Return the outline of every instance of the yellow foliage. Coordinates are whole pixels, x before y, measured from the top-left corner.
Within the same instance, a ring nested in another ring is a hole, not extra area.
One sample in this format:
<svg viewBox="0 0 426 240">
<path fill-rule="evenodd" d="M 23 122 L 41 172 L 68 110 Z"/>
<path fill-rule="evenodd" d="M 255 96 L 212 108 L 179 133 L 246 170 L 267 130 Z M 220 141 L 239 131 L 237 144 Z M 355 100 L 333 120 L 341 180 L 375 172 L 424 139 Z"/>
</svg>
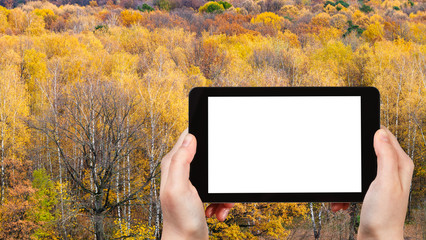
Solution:
<svg viewBox="0 0 426 240">
<path fill-rule="evenodd" d="M 422 23 L 410 22 L 409 21 L 408 25 L 410 29 L 411 35 L 411 39 L 412 39 L 417 42 L 424 45 L 425 43 L 426 45 L 426 25 Z"/>
<path fill-rule="evenodd" d="M 325 27 L 329 26 L 331 18 L 329 14 L 323 12 L 317 15 L 312 18 L 311 23 L 317 26 L 320 26 Z"/>
<path fill-rule="evenodd" d="M 3 133 L 2 140 L 4 145 L 8 146 L 3 153 L 3 157 L 8 158 L 15 156 L 20 156 L 24 155 L 26 150 L 25 148 L 30 140 L 30 132 L 27 125 L 22 119 L 29 117 L 28 96 L 25 84 L 21 79 L 19 73 L 20 56 L 11 49 L 7 49 L 5 53 L 2 51 L 2 56 L 0 62 L 0 127 Z M 0 40 L 2 41 L 3 36 Z"/>
<path fill-rule="evenodd" d="M 298 36 L 290 31 L 291 30 L 285 30 L 284 33 L 280 32 L 279 31 L 277 37 L 288 43 L 290 47 L 300 47 L 300 43 L 298 39 Z"/>
<path fill-rule="evenodd" d="M 41 101 L 42 96 L 39 87 L 41 82 L 44 82 L 48 75 L 46 61 L 46 56 L 45 54 L 34 49 L 28 49 L 30 50 L 25 50 L 23 59 L 24 63 L 23 67 L 27 85 L 27 89 L 30 96 L 30 105 L 32 113 L 36 113 L 41 109 L 42 99 Z"/>
<path fill-rule="evenodd" d="M 10 12 L 11 11 L 6 8 L 2 6 L 0 6 L 0 14 L 3 14 L 7 17 L 9 14 Z"/>
<path fill-rule="evenodd" d="M 19 8 L 15 8 L 15 9 L 10 10 L 8 17 L 9 24 L 13 31 L 17 34 L 24 32 L 26 25 L 25 13 Z"/>
<path fill-rule="evenodd" d="M 116 49 L 122 48 L 123 50 L 132 54 L 136 54 L 149 51 L 149 40 L 152 34 L 145 28 L 139 26 L 135 26 L 131 28 L 117 28 L 109 29 L 112 35 L 110 40 L 113 48 Z"/>
<path fill-rule="evenodd" d="M 328 4 L 324 9 L 325 12 L 329 14 L 333 14 L 337 12 L 338 12 L 337 8 L 334 6 L 330 4 Z"/>
<path fill-rule="evenodd" d="M 363 17 L 365 17 L 365 14 L 359 10 L 356 10 L 352 15 L 352 21 L 354 21 L 354 22 Z"/>
<path fill-rule="evenodd" d="M 154 234 L 155 230 L 155 226 L 149 226 L 147 222 L 137 221 L 129 226 L 129 225 L 125 220 L 119 221 L 118 219 L 113 222 L 116 226 L 112 237 L 115 239 L 119 239 L 124 236 L 129 236 L 131 237 L 126 237 L 126 239 L 131 240 L 137 240 L 141 239 L 150 240 L 150 239 L 154 240 L 155 238 Z"/>
<path fill-rule="evenodd" d="M 340 11 L 344 11 L 347 9 L 340 3 L 336 5 L 336 9 L 339 8 L 342 10 Z"/>
<path fill-rule="evenodd" d="M 339 29 L 331 27 L 332 28 L 325 28 L 321 29 L 317 35 L 314 36 L 323 44 L 325 44 L 331 40 L 333 40 L 338 41 L 340 37 L 341 37 L 343 33 L 341 29 Z"/>
<path fill-rule="evenodd" d="M 253 24 L 281 27 L 274 36 L 243 34 L 234 36 L 212 34 L 207 31 L 200 36 L 190 26 L 154 28 L 155 24 L 147 24 L 147 27 L 137 26 L 141 19 L 129 18 L 131 28 L 110 26 L 108 32 L 92 32 L 95 24 L 108 23 L 117 9 L 105 10 L 99 14 L 100 18 L 90 17 L 84 18 L 84 14 L 95 13 L 102 9 L 69 5 L 60 8 L 65 14 L 65 32 L 54 33 L 44 29 L 42 15 L 51 16 L 51 11 L 36 11 L 45 9 L 37 4 L 5 11 L 1 8 L 0 28 L 12 35 L 0 34 L 0 113 L 8 117 L 7 121 L 0 121 L 0 127 L 6 127 L 5 141 L 11 152 L 24 156 L 29 152 L 29 143 L 33 144 L 30 131 L 16 116 L 30 117 L 30 110 L 44 109 L 39 106 L 53 99 L 52 90 L 54 83 L 59 83 L 59 94 L 65 105 L 68 92 L 61 91 L 77 81 L 107 81 L 124 91 L 137 95 L 137 117 L 131 121 L 146 120 L 142 136 L 155 138 L 155 149 L 151 150 L 143 144 L 130 161 L 133 167 L 131 184 L 133 190 L 142 186 L 146 175 L 136 178 L 140 170 L 149 168 L 148 151 L 157 157 L 174 143 L 180 132 L 187 127 L 187 92 L 194 86 L 335 86 L 373 85 L 379 88 L 382 94 L 382 123 L 399 130 L 399 137 L 406 146 L 414 141 L 421 142 L 420 128 L 413 132 L 414 121 L 411 121 L 411 135 L 408 139 L 405 131 L 411 117 L 424 119 L 426 111 L 422 62 L 426 53 L 426 26 L 422 20 L 425 16 L 425 12 L 419 11 L 410 15 L 410 22 L 400 18 L 401 25 L 394 25 L 387 33 L 404 34 L 404 39 L 399 37 L 396 41 L 385 40 L 382 23 L 385 12 L 379 7 L 373 16 L 367 16 L 351 5 L 346 13 L 320 14 L 312 20 L 315 26 L 302 21 L 294 28 L 298 33 L 283 29 L 278 16 L 260 18 L 261 14 L 252 19 Z M 236 204 L 225 223 L 209 218 L 212 239 L 285 239 L 298 221 L 306 214 L 306 205 L 257 204 Z M 132 202 L 132 226 L 125 222 L 116 222 L 109 231 L 117 237 L 131 233 L 135 234 L 134 238 L 152 238 L 152 230 L 142 223 L 133 223 L 134 219 L 145 219 L 147 211 L 141 210 L 147 203 L 146 193 L 151 189 L 149 185 Z M 86 212 L 73 203 L 74 185 L 62 184 L 63 195 L 67 211 L 63 217 L 79 224 L 76 231 L 91 224 Z M 352 14 L 356 23 L 367 28 L 362 37 L 342 38 Z M 309 11 L 289 5 L 279 14 L 305 16 Z M 35 135 L 37 149 L 42 146 L 53 147 L 42 137 Z M 44 153 L 39 159 L 35 158 L 35 164 L 49 164 Z M 90 172 L 82 170 L 85 185 L 90 185 Z M 421 161 L 421 145 L 415 145 L 415 158 Z M 396 102 L 399 83 L 402 87 L 399 109 Z M 58 164 L 55 156 L 49 155 L 54 162 L 53 173 L 57 172 Z M 396 108 L 399 112 L 400 125 L 395 127 Z M 110 201 L 114 201 L 118 194 L 114 188 L 110 196 Z M 90 201 L 90 195 L 82 193 L 77 197 Z M 256 28 L 245 21 L 241 26 Z M 416 171 L 425 176 L 425 169 L 421 168 Z M 47 113 L 43 111 L 33 111 L 34 115 Z M 153 21 L 150 15 L 145 21 Z M 80 26 L 82 30 L 73 31 Z M 62 187 L 57 186 L 58 193 Z"/>
<path fill-rule="evenodd" d="M 401 7 L 402 4 L 401 3 L 399 0 L 387 0 L 383 1 L 381 5 L 383 6 L 381 7 L 388 8 L 393 8 L 394 6 Z"/>
<path fill-rule="evenodd" d="M 202 13 L 221 13 L 226 10 L 225 9 L 223 5 L 218 3 L 219 2 L 212 1 L 210 1 L 208 2 L 199 8 L 199 12 Z"/>
<path fill-rule="evenodd" d="M 347 19 L 346 15 L 341 14 L 337 14 L 333 16 L 332 17 L 330 21 L 330 25 L 338 29 L 342 29 L 346 28 L 347 23 L 348 19 Z"/>
<path fill-rule="evenodd" d="M 0 33 L 4 33 L 6 30 L 7 29 L 9 28 L 9 24 L 7 20 L 7 16 L 2 13 L 4 12 L 0 12 Z"/>
<path fill-rule="evenodd" d="M 4 33 L 9 27 L 8 18 L 9 13 L 10 15 L 10 10 L 9 10 L 2 6 L 0 6 L 0 33 Z"/>
<path fill-rule="evenodd" d="M 345 46 L 342 42 L 333 40 L 326 43 L 323 48 L 318 50 L 312 57 L 311 62 L 310 60 L 311 65 L 310 74 L 313 75 L 312 78 L 323 79 L 321 82 L 325 86 L 329 85 L 332 86 L 344 86 L 346 81 L 348 80 L 347 72 L 352 66 L 353 53 L 351 47 L 352 46 Z"/>
<path fill-rule="evenodd" d="M 89 3 L 90 6 L 93 7 L 97 7 L 98 5 L 97 1 L 93 0 L 91 0 Z"/>
<path fill-rule="evenodd" d="M 133 25 L 138 24 L 142 19 L 143 18 L 140 12 L 132 10 L 125 10 L 121 12 L 121 14 L 122 24 L 127 27 Z"/>
<path fill-rule="evenodd" d="M 366 28 L 370 23 L 370 20 L 368 16 L 359 10 L 356 10 L 352 15 L 352 20 L 354 24 L 358 25 L 362 28 Z"/>
<path fill-rule="evenodd" d="M 375 23 L 369 25 L 367 28 L 363 33 L 363 35 L 367 41 L 372 42 L 379 41 L 383 39 L 384 33 L 384 25 L 379 22 L 375 22 Z"/>
<path fill-rule="evenodd" d="M 284 18 L 279 16 L 274 13 L 270 12 L 264 12 L 251 19 L 251 23 L 261 23 L 268 26 L 272 26 L 274 29 L 279 30 L 282 28 L 284 20 Z"/>
<path fill-rule="evenodd" d="M 279 11 L 282 16 L 287 16 L 293 18 L 299 16 L 300 12 L 298 8 L 296 6 L 292 5 L 284 5 Z"/>
<path fill-rule="evenodd" d="M 186 89 L 192 89 L 193 87 L 200 86 L 209 86 L 211 85 L 211 81 L 206 79 L 198 66 L 191 65 L 188 69 L 187 73 L 188 79 L 188 86 L 186 86 Z"/>
<path fill-rule="evenodd" d="M 49 34 L 44 37 L 44 42 L 45 51 L 47 58 L 50 58 L 55 56 L 60 57 L 71 54 L 73 48 L 75 49 L 81 47 L 76 37 L 74 36 L 65 35 L 61 34 Z"/>
<path fill-rule="evenodd" d="M 373 23 L 377 22 L 382 23 L 384 23 L 384 19 L 379 15 L 377 14 L 375 14 L 370 17 L 370 22 Z"/>
<path fill-rule="evenodd" d="M 126 52 L 118 52 L 111 55 L 111 77 L 117 81 L 123 88 L 131 88 L 133 81 L 138 77 L 136 72 L 136 68 L 138 60 L 138 57 L 133 55 Z"/>
<path fill-rule="evenodd" d="M 30 14 L 29 19 L 29 25 L 25 30 L 28 34 L 37 36 L 43 34 L 45 31 L 45 23 L 43 18 L 44 17 L 33 14 Z"/>
<path fill-rule="evenodd" d="M 55 16 L 54 12 L 52 11 L 54 10 L 48 9 L 34 9 L 33 12 L 35 15 L 40 16 L 44 18 L 47 16 Z"/>
<path fill-rule="evenodd" d="M 421 21 L 425 19 L 426 19 L 426 11 L 417 11 L 417 13 L 410 13 L 409 18 L 410 16 L 410 19 Z"/>
<path fill-rule="evenodd" d="M 231 210 L 226 221 L 224 222 L 220 222 L 214 218 L 207 219 L 208 224 L 211 231 L 211 235 L 210 239 L 239 239 L 243 240 L 248 239 L 285 239 L 291 232 L 290 228 L 296 221 L 304 219 L 308 211 L 306 204 L 290 203 L 251 203 L 249 204 L 237 203 Z M 252 227 L 240 227 L 241 222 L 244 222 L 244 225 L 249 225 Z"/>
</svg>

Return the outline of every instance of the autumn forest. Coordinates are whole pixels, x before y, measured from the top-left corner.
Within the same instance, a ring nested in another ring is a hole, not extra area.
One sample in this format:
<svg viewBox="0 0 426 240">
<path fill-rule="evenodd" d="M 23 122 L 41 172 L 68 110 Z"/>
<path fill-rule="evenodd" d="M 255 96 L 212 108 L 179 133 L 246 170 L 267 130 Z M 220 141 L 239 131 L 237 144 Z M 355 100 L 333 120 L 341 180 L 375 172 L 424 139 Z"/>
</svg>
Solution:
<svg viewBox="0 0 426 240">
<path fill-rule="evenodd" d="M 393 132 L 406 152 L 414 161 L 415 167 L 404 234 L 411 239 L 425 239 L 426 119 L 426 2 L 415 0 L 241 0 L 217 1 L 195 0 L 64 0 L 51 1 L 0 0 L 0 138 L 1 146 L 0 239 L 160 239 L 162 223 L 159 195 L 161 159 L 171 148 L 179 135 L 187 126 L 187 99 L 190 89 L 197 86 L 376 86 L 381 92 L 381 123 Z M 211 239 L 356 239 L 361 204 L 352 203 L 346 212 L 333 213 L 327 203 L 249 203 L 235 205 L 224 223 L 214 218 L 208 219 Z"/>
</svg>

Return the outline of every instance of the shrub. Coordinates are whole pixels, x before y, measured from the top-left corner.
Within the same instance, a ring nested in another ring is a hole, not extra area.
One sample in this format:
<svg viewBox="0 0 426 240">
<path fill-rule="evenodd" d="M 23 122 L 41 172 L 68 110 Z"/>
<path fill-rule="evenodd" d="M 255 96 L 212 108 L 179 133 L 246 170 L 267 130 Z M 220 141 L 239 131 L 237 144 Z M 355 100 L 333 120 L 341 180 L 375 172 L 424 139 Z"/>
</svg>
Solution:
<svg viewBox="0 0 426 240">
<path fill-rule="evenodd" d="M 362 12 L 367 13 L 369 13 L 373 11 L 373 10 L 370 6 L 363 4 L 362 7 L 359 8 Z"/>
<path fill-rule="evenodd" d="M 106 25 L 97 25 L 96 27 L 95 25 L 95 30 L 92 32 L 107 32 L 108 30 L 108 26 Z"/>
<path fill-rule="evenodd" d="M 348 36 L 351 32 L 356 32 L 358 37 L 359 36 L 366 30 L 362 28 L 361 28 L 357 25 L 353 25 L 352 21 L 349 20 L 348 22 L 349 26 L 346 33 L 343 34 L 343 38 L 344 37 Z"/>
<path fill-rule="evenodd" d="M 347 21 L 348 21 L 346 16 L 342 14 L 335 14 L 335 15 L 331 17 L 330 24 L 332 26 L 338 29 L 342 29 L 346 27 Z"/>
<path fill-rule="evenodd" d="M 324 8 L 328 6 L 329 5 L 335 6 L 335 3 L 331 1 L 326 1 L 324 4 Z"/>
<path fill-rule="evenodd" d="M 127 27 L 132 25 L 135 24 L 136 24 L 142 20 L 142 16 L 139 12 L 130 10 L 125 10 L 121 12 L 121 18 L 123 25 Z"/>
<path fill-rule="evenodd" d="M 149 5 L 145 3 L 141 6 L 143 7 L 138 6 L 138 10 L 144 12 L 150 12 L 154 10 L 154 8 Z"/>
<path fill-rule="evenodd" d="M 325 27 L 329 26 L 329 25 L 331 18 L 329 14 L 323 12 L 315 16 L 311 19 L 311 24 L 315 25 L 316 26 L 320 26 Z"/>
<path fill-rule="evenodd" d="M 219 1 L 218 3 L 222 5 L 223 6 L 225 10 L 230 8 L 233 6 L 231 4 L 225 1 Z"/>
<path fill-rule="evenodd" d="M 163 10 L 170 11 L 173 7 L 171 2 L 167 0 L 160 0 L 156 1 L 154 5 L 155 5 L 161 10 Z"/>
<path fill-rule="evenodd" d="M 350 5 L 342 0 L 340 0 L 335 2 L 329 1 L 327 1 L 325 2 L 323 7 L 325 8 L 329 5 L 333 6 L 334 8 L 335 6 L 338 11 L 340 11 L 342 8 L 342 6 L 346 8 L 350 7 L 348 6 Z"/>
<path fill-rule="evenodd" d="M 199 8 L 199 12 L 208 13 L 223 13 L 225 9 L 224 6 L 216 2 L 209 2 Z"/>
<path fill-rule="evenodd" d="M 398 6 L 393 6 L 393 9 L 397 11 L 401 10 L 400 9 Z"/>
<path fill-rule="evenodd" d="M 383 39 L 384 35 L 384 28 L 383 24 L 379 23 L 380 22 L 376 22 L 374 23 L 369 25 L 362 35 L 367 41 L 372 42 L 378 41 Z"/>
<path fill-rule="evenodd" d="M 284 20 L 284 18 L 279 16 L 274 13 L 270 12 L 264 12 L 251 19 L 251 23 L 255 23 L 254 24 L 258 23 L 262 23 L 263 25 L 270 26 L 277 30 L 280 30 L 283 24 Z"/>
<path fill-rule="evenodd" d="M 89 1 L 89 5 L 92 7 L 98 7 L 98 5 L 97 1 L 93 0 L 91 1 Z"/>
<path fill-rule="evenodd" d="M 338 1 L 334 4 L 336 5 L 340 4 L 339 3 L 345 7 L 346 8 L 350 7 L 349 6 L 349 4 L 341 0 Z"/>
</svg>

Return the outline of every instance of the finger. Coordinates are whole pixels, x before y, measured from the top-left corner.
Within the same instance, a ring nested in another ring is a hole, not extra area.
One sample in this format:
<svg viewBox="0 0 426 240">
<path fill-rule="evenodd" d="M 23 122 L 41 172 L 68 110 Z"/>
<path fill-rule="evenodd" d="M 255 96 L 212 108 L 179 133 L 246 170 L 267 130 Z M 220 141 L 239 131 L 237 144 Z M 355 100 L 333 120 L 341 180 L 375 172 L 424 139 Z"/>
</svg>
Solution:
<svg viewBox="0 0 426 240">
<path fill-rule="evenodd" d="M 231 208 L 236 204 L 234 203 L 222 203 L 223 206 L 227 208 Z"/>
<path fill-rule="evenodd" d="M 343 204 L 345 203 L 331 203 L 331 210 L 334 212 L 336 212 L 342 209 L 343 209 Z"/>
<path fill-rule="evenodd" d="M 388 134 L 390 136 L 391 142 L 394 147 L 397 151 L 398 155 L 398 164 L 399 174 L 402 185 L 405 189 L 410 188 L 414 168 L 414 164 L 413 161 L 401 147 L 396 138 L 388 129 L 383 126 L 382 127 Z"/>
<path fill-rule="evenodd" d="M 185 137 L 188 133 L 188 129 L 185 129 L 181 134 L 179 138 L 174 146 L 170 152 L 164 156 L 161 162 L 161 175 L 160 190 L 163 189 L 165 184 L 167 180 L 168 171 L 171 159 L 174 154 L 179 148 L 182 144 L 183 141 Z"/>
<path fill-rule="evenodd" d="M 340 210 L 347 210 L 349 206 L 349 203 L 331 203 L 331 210 L 334 212 L 336 212 Z"/>
<path fill-rule="evenodd" d="M 219 221 L 224 221 L 226 218 L 230 210 L 234 205 L 234 203 L 220 203 L 222 204 L 217 204 L 217 208 L 215 209 L 214 213 Z"/>
<path fill-rule="evenodd" d="M 377 178 L 382 178 L 385 180 L 391 180 L 397 178 L 399 179 L 398 168 L 398 158 L 397 153 L 395 149 L 391 143 L 390 137 L 389 137 L 387 132 L 383 129 L 379 129 L 374 136 L 374 146 L 377 157 Z"/>
<path fill-rule="evenodd" d="M 175 152 L 179 149 L 183 142 L 185 138 L 188 133 L 188 128 L 186 128 L 181 134 L 178 140 L 172 149 L 169 153 L 172 155 L 174 155 Z"/>
<path fill-rule="evenodd" d="M 404 150 L 403 150 L 398 141 L 391 131 L 384 126 L 382 124 L 381 129 L 385 130 L 389 137 L 391 144 L 393 145 L 397 152 L 399 156 L 401 156 L 408 157 L 408 156 Z"/>
<path fill-rule="evenodd" d="M 181 146 L 175 153 L 172 157 L 169 167 L 168 173 L 167 180 L 166 184 L 176 191 L 180 191 L 190 186 L 189 178 L 190 168 L 190 164 L 195 154 L 196 150 L 196 141 L 195 137 L 191 134 L 187 134 L 184 139 Z"/>
<path fill-rule="evenodd" d="M 205 213 L 206 217 L 210 218 L 211 217 L 213 216 L 216 210 L 219 205 L 217 204 L 210 204 L 206 209 Z"/>
<path fill-rule="evenodd" d="M 216 216 L 216 218 L 220 221 L 224 221 L 228 215 L 229 212 L 231 208 L 225 206 L 224 204 L 220 204 L 216 210 L 215 212 Z"/>
<path fill-rule="evenodd" d="M 331 203 L 331 210 L 334 212 L 336 212 L 340 210 L 341 208 L 341 204 L 343 203 Z"/>
</svg>

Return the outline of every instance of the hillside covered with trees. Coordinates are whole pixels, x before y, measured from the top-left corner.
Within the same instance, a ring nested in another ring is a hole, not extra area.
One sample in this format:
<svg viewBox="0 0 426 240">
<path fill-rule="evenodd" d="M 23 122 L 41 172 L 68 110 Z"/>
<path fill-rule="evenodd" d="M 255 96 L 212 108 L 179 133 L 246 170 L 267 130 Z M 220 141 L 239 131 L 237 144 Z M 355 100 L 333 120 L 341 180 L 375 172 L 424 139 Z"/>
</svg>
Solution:
<svg viewBox="0 0 426 240">
<path fill-rule="evenodd" d="M 415 168 L 406 226 L 406 236 L 422 240 L 426 235 L 425 223 L 426 132 L 426 3 L 414 0 L 361 0 L 357 1 L 289 0 L 241 0 L 209 2 L 201 0 L 127 0 L 115 1 L 61 0 L 48 2 L 1 0 L 0 5 L 0 143 L 1 151 L 0 239 L 160 239 L 162 218 L 159 200 L 159 173 L 161 160 L 187 125 L 187 95 L 194 86 L 376 86 L 381 92 L 381 123 L 392 131 L 415 164 Z M 326 203 L 251 203 L 236 205 L 225 222 L 221 223 L 214 218 L 208 220 L 212 239 L 354 239 L 359 221 L 360 204 L 351 204 L 348 212 L 332 213 Z"/>
</svg>

